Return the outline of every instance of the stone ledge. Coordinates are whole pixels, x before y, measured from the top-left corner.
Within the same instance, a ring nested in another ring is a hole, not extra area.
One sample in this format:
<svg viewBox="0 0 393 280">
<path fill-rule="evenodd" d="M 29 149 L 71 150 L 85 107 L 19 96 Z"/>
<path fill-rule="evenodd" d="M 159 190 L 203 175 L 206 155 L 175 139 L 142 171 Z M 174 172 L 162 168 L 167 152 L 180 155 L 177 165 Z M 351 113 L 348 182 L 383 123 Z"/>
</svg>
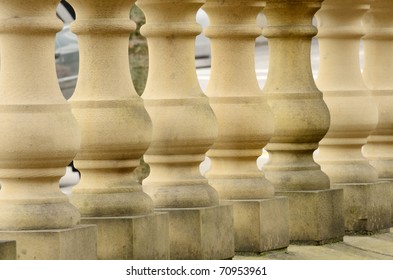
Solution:
<svg viewBox="0 0 393 280">
<path fill-rule="evenodd" d="M 218 206 L 197 208 L 161 209 L 156 211 L 164 211 L 169 213 L 170 259 L 180 259 L 193 260 L 198 259 L 202 260 L 217 259 L 231 259 L 234 255 L 233 213 L 232 205 L 228 204 L 223 204 Z"/>
<path fill-rule="evenodd" d="M 79 225 L 73 228 L 67 229 L 39 230 L 9 231 L 0 231 L 0 240 L 15 240 L 17 244 L 17 253 L 16 258 L 23 260 L 95 260 L 97 256 L 96 245 L 96 230 L 95 226 Z"/>
<path fill-rule="evenodd" d="M 347 235 L 360 234 L 367 235 L 382 232 L 386 232 L 391 226 L 391 206 L 392 208 L 391 194 L 393 182 L 385 181 L 379 181 L 375 183 L 339 184 L 332 185 L 332 188 L 344 190 L 344 208 L 345 230 Z"/>
<path fill-rule="evenodd" d="M 307 191 L 282 191 L 276 192 L 276 195 L 283 196 L 287 196 L 289 200 L 289 217 L 290 239 L 290 244 L 303 244 L 320 245 L 339 241 L 343 241 L 344 231 L 343 206 L 343 190 L 327 189 L 329 190 Z"/>
<path fill-rule="evenodd" d="M 254 252 L 256 253 L 285 248 L 289 245 L 289 203 L 287 197 L 272 197 L 272 198 L 253 200 L 225 200 L 224 202 L 233 204 L 234 221 L 235 249 L 236 252 Z"/>
<path fill-rule="evenodd" d="M 167 213 L 154 213 L 150 215 L 122 217 L 82 217 L 81 222 L 85 224 L 93 224 L 97 226 L 97 258 L 101 260 L 150 260 L 169 259 L 169 231 L 168 224 L 169 218 Z"/>
</svg>

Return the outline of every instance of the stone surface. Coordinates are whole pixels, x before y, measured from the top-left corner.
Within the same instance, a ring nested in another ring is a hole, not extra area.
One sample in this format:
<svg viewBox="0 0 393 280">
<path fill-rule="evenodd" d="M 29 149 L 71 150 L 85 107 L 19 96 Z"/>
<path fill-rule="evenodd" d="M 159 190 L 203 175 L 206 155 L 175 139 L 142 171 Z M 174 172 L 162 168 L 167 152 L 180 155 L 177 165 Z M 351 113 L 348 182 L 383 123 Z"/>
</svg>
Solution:
<svg viewBox="0 0 393 280">
<path fill-rule="evenodd" d="M 392 182 L 381 181 L 376 183 L 352 184 L 336 184 L 332 185 L 332 188 L 343 189 L 344 193 L 344 211 L 345 229 L 347 234 L 370 234 L 388 230 L 391 226 L 392 189 L 393 187 Z"/>
<path fill-rule="evenodd" d="M 156 213 L 149 215 L 126 217 L 102 217 L 82 218 L 81 222 L 85 224 L 95 224 L 97 227 L 97 258 L 103 260 L 146 260 L 169 259 L 169 241 L 168 214 L 164 213 Z"/>
<path fill-rule="evenodd" d="M 234 227 L 235 249 L 236 252 L 261 252 L 284 248 L 289 245 L 289 209 L 288 198 L 284 197 L 273 197 L 271 198 L 250 200 L 233 200 L 225 201 L 233 204 Z"/>
<path fill-rule="evenodd" d="M 96 241 L 96 226 L 86 225 L 79 225 L 75 227 L 68 229 L 40 230 L 0 231 L 0 239 L 5 240 L 16 240 L 17 246 L 17 259 L 24 260 L 94 260 L 97 258 Z"/>
<path fill-rule="evenodd" d="M 343 190 L 332 190 L 309 191 L 280 191 L 275 194 L 282 196 L 287 196 L 289 200 L 289 219 L 290 237 L 291 243 L 309 244 L 318 245 L 339 241 L 342 241 L 344 234 L 343 205 Z"/>
<path fill-rule="evenodd" d="M 260 36 L 262 31 L 257 24 L 257 16 L 261 11 L 264 5 L 264 1 L 208 0 L 203 8 L 209 16 L 210 24 L 205 30 L 206 36 L 210 38 L 212 49 L 212 59 L 211 76 L 206 92 L 218 123 L 218 137 L 207 154 L 211 162 L 211 168 L 205 175 L 209 182 L 217 191 L 221 200 L 230 203 L 234 203 L 235 251 L 253 251 L 257 252 L 285 247 L 289 245 L 288 232 L 288 203 L 286 199 L 274 198 L 274 187 L 257 167 L 256 162 L 273 133 L 273 115 L 267 103 L 266 95 L 262 93 L 255 75 L 255 66 L 254 55 L 256 38 Z M 273 221 L 277 221 L 277 225 L 273 227 Z"/>
<path fill-rule="evenodd" d="M 0 260 L 16 260 L 16 241 L 7 241 L 1 240 L 0 243 Z"/>
<path fill-rule="evenodd" d="M 234 255 L 233 215 L 232 206 L 223 204 L 218 206 L 209 207 L 178 209 L 164 209 L 169 213 L 170 237 L 170 257 L 172 260 L 179 259 L 187 259 L 191 260 L 196 259 L 231 259 Z"/>
</svg>

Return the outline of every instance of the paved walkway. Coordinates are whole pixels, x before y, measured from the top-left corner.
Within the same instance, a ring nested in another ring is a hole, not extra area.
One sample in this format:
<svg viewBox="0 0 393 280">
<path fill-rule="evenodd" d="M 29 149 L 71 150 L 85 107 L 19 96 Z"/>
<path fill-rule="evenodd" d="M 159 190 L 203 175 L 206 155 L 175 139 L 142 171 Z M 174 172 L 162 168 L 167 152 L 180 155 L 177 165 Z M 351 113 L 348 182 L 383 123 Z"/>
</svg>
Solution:
<svg viewBox="0 0 393 280">
<path fill-rule="evenodd" d="M 391 228 L 389 233 L 377 234 L 369 236 L 345 236 L 343 242 L 334 243 L 321 246 L 291 245 L 286 249 L 268 252 L 257 255 L 245 254 L 243 255 L 239 254 L 233 259 L 240 260 L 255 260 L 259 259 L 264 260 L 393 260 L 393 228 Z"/>
</svg>

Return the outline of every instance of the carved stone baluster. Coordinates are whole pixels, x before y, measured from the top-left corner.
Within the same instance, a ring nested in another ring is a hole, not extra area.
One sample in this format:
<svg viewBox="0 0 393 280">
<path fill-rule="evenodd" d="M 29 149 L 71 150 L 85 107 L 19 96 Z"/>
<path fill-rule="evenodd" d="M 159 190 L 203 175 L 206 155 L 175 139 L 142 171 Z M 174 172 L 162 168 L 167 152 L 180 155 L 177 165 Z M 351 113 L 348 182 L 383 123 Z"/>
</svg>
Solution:
<svg viewBox="0 0 393 280">
<path fill-rule="evenodd" d="M 48 0 L 28 1 L 17 0 L 13 1 L 0 1 L 0 33 L 1 55 L 0 92 L 0 179 L 1 183 L 0 200 L 0 240 L 17 240 L 17 259 L 96 259 L 96 230 L 94 226 L 79 226 L 80 214 L 59 189 L 59 180 L 65 173 L 66 167 L 72 160 L 80 147 L 80 133 L 70 107 L 62 96 L 56 77 L 54 53 L 55 45 L 55 34 L 62 28 L 62 23 L 56 16 L 57 1 Z"/>
<path fill-rule="evenodd" d="M 154 259 L 169 258 L 169 241 L 168 214 L 154 213 L 152 199 L 142 190 L 142 186 L 136 182 L 132 172 L 139 164 L 139 160 L 148 147 L 151 139 L 151 121 L 144 107 L 143 100 L 136 94 L 129 71 L 128 48 L 129 33 L 135 29 L 135 23 L 129 20 L 129 12 L 134 2 L 133 0 L 70 0 L 77 14 L 77 19 L 72 25 L 72 31 L 77 34 L 80 50 L 80 67 L 77 87 L 71 101 L 73 112 L 81 128 L 82 138 L 81 149 L 74 162 L 81 173 L 81 182 L 72 190 L 72 203 L 77 206 L 82 215 L 82 222 L 96 224 L 98 229 L 98 243 L 97 247 L 99 259 Z"/>
<path fill-rule="evenodd" d="M 368 138 L 368 142 L 363 148 L 363 152 L 370 163 L 377 171 L 379 179 L 393 183 L 393 84 L 393 80 L 391 76 L 393 72 L 393 2 L 389 0 L 376 0 L 371 5 L 370 9 L 363 19 L 363 23 L 366 29 L 366 36 L 364 37 L 365 63 L 363 74 L 364 81 L 372 93 L 373 99 L 376 101 L 379 115 L 378 123 L 376 128 Z M 393 195 L 391 201 L 393 210 Z"/>
<path fill-rule="evenodd" d="M 211 160 L 211 169 L 206 175 L 210 183 L 218 192 L 221 200 L 232 202 L 234 206 L 235 251 L 249 251 L 258 252 L 287 247 L 289 243 L 288 210 L 288 199 L 284 197 L 274 197 L 274 186 L 265 179 L 264 175 L 257 167 L 256 161 L 273 133 L 273 117 L 265 96 L 260 89 L 256 78 L 254 57 L 255 47 L 255 39 L 261 34 L 261 30 L 256 24 L 256 18 L 264 5 L 264 1 L 208 0 L 203 8 L 209 15 L 210 25 L 204 33 L 211 39 L 212 53 L 212 69 L 211 76 L 206 93 L 209 97 L 212 108 L 217 118 L 219 130 L 219 137 L 207 154 Z"/>
<path fill-rule="evenodd" d="M 278 195 L 289 196 L 290 236 L 291 241 L 319 244 L 343 239 L 342 201 L 343 197 L 342 190 L 330 190 L 329 178 L 313 160 L 313 153 L 318 147 L 318 142 L 323 138 L 329 127 L 329 113 L 321 93 L 315 85 L 312 74 L 310 57 L 311 39 L 317 33 L 317 29 L 312 25 L 312 17 L 320 7 L 322 0 L 268 0 L 264 11 L 269 25 L 263 30 L 263 35 L 268 38 L 270 59 L 269 66 L 269 71 L 264 91 L 268 96 L 268 102 L 272 109 L 274 117 L 275 132 L 266 148 L 269 153 L 269 161 L 264 167 L 266 178 L 272 182 Z"/>
<path fill-rule="evenodd" d="M 144 190 L 153 198 L 156 209 L 169 212 L 170 220 L 170 249 L 171 259 L 222 259 L 231 258 L 234 254 L 232 207 L 228 205 L 219 205 L 218 193 L 199 172 L 199 165 L 204 159 L 205 154 L 212 145 L 217 136 L 217 124 L 208 100 L 199 87 L 195 69 L 195 36 L 201 32 L 201 28 L 195 21 L 197 11 L 205 1 L 198 0 L 173 1 L 159 0 L 138 0 L 137 4 L 143 11 L 146 17 L 146 25 L 142 26 L 141 31 L 148 41 L 149 55 L 149 74 L 143 97 L 153 124 L 153 137 L 152 142 L 145 156 L 145 160 L 150 166 L 150 176 L 143 181 Z"/>
<path fill-rule="evenodd" d="M 362 18 L 369 8 L 371 0 L 325 0 L 317 15 L 319 30 L 318 34 L 321 60 L 317 84 L 324 95 L 324 99 L 330 111 L 331 119 L 331 124 L 327 134 L 320 144 L 320 152 L 316 160 L 322 165 L 322 170 L 328 174 L 332 184 L 332 188 L 339 189 L 344 189 L 344 206 L 345 228 L 348 233 L 374 232 L 390 226 L 390 204 L 387 200 L 389 188 L 386 184 L 377 181 L 378 177 L 377 171 L 373 168 L 362 154 L 362 147 L 366 142 L 367 138 L 377 125 L 378 119 L 378 110 L 369 90 L 365 84 L 360 69 L 359 56 L 360 38 L 365 34 L 362 25 Z"/>
</svg>

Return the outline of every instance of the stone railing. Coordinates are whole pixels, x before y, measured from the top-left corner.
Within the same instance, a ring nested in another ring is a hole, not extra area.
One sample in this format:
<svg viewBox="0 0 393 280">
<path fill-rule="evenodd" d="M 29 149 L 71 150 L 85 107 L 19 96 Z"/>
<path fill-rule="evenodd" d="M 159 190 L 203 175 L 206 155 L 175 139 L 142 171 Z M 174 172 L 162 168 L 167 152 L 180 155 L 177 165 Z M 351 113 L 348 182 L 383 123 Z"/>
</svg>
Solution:
<svg viewBox="0 0 393 280">
<path fill-rule="evenodd" d="M 289 243 L 318 244 L 341 241 L 345 234 L 369 234 L 387 230 L 391 227 L 393 118 L 390 108 L 393 96 L 392 80 L 389 76 L 393 66 L 393 3 L 389 0 L 182 0 L 69 0 L 76 12 L 76 20 L 70 28 L 78 37 L 80 56 L 79 78 L 75 92 L 69 102 L 63 98 L 56 80 L 54 53 L 54 37 L 61 27 L 61 21 L 56 18 L 57 0 L 0 0 L 0 33 L 1 55 L 0 91 L 0 239 L 12 242 L 0 242 L 1 258 L 15 258 L 22 259 L 230 259 L 238 252 L 261 252 L 288 247 Z M 136 25 L 129 19 L 129 11 L 136 3 L 147 17 L 140 33 L 148 39 L 150 72 L 142 98 L 136 94 L 129 71 L 128 40 Z M 202 30 L 194 19 L 200 7 L 208 13 L 210 23 L 204 32 L 211 42 L 212 56 L 211 76 L 206 92 L 202 92 L 196 75 L 194 54 L 195 38 Z M 268 78 L 263 89 L 259 87 L 255 73 L 255 39 L 262 35 L 269 40 Z M 69 198 L 59 190 L 58 183 L 72 159 L 82 175 Z M 317 35 L 320 48 L 320 70 L 315 84 L 310 59 L 311 38 Z M 133 174 L 142 155 L 150 167 L 150 174 L 140 185 Z M 256 162 L 264 147 L 269 152 L 269 159 L 260 172 Z M 204 178 L 198 168 L 206 155 L 211 159 L 211 167 Z M 364 38 L 365 67 L 362 74 L 359 60 L 359 45 Z M 262 11 L 267 16 L 267 26 L 262 30 L 256 23 L 256 17 Z M 318 27 L 311 25 L 315 14 L 318 22 Z"/>
</svg>

